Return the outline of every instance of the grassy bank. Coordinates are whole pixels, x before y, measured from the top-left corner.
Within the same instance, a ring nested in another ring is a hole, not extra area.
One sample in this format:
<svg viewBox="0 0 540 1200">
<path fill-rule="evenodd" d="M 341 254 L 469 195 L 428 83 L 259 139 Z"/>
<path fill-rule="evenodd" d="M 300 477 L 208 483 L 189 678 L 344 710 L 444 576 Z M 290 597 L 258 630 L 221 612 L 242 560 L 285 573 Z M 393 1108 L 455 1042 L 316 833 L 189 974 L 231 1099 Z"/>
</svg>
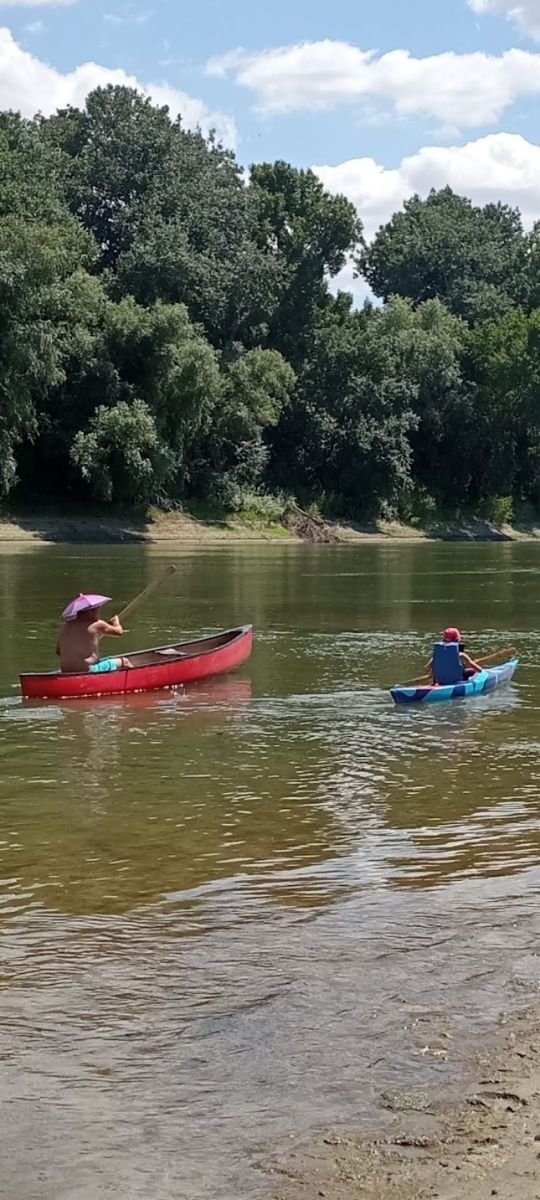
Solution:
<svg viewBox="0 0 540 1200">
<path fill-rule="evenodd" d="M 44 511 L 11 511 L 0 514 L 0 544 L 19 543 L 51 544 L 118 543 L 207 545 L 236 542 L 301 542 L 302 538 L 283 525 L 278 511 L 267 514 L 251 510 L 244 513 L 195 515 L 181 512 L 168 513 L 152 510 L 145 516 L 106 511 Z M 388 542 L 452 541 L 534 541 L 540 538 L 540 519 L 499 525 L 473 516 L 453 519 L 435 518 L 422 525 L 383 521 L 367 524 L 333 521 L 324 522 L 334 541 L 346 544 Z"/>
</svg>

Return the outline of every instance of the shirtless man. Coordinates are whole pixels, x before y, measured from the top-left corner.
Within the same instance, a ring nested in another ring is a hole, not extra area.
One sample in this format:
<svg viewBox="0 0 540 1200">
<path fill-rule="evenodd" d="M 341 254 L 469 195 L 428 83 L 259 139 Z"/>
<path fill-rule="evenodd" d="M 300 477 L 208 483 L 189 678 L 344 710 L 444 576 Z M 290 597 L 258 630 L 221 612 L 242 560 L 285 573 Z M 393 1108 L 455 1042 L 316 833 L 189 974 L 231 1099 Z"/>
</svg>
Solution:
<svg viewBox="0 0 540 1200">
<path fill-rule="evenodd" d="M 99 642 L 103 636 L 119 637 L 124 633 L 117 615 L 109 621 L 99 618 L 99 607 L 89 608 L 72 617 L 64 617 L 59 636 L 57 647 L 62 672 L 73 673 L 106 673 L 133 666 L 127 657 L 99 659 Z"/>
</svg>

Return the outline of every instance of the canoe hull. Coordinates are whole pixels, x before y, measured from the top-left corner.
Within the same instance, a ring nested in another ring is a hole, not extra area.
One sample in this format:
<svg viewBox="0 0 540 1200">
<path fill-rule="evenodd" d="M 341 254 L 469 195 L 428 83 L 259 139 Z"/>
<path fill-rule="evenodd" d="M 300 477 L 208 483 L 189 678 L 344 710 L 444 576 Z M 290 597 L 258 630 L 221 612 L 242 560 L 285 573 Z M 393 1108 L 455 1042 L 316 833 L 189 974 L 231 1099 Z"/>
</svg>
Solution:
<svg viewBox="0 0 540 1200">
<path fill-rule="evenodd" d="M 253 631 L 250 625 L 215 635 L 172 646 L 159 647 L 127 655 L 133 663 L 132 668 L 115 671 L 108 674 L 74 674 L 57 672 L 37 674 L 24 674 L 20 676 L 21 693 L 25 699 L 56 700 L 72 698 L 81 699 L 94 696 L 112 695 L 177 688 L 187 684 L 234 671 L 248 660 L 252 651 Z"/>
<path fill-rule="evenodd" d="M 476 697 L 492 691 L 512 679 L 518 665 L 519 659 L 512 659 L 498 667 L 483 670 L 471 679 L 454 685 L 444 686 L 404 687 L 395 687 L 390 691 L 395 704 L 428 703 L 437 703 L 455 699 Z"/>
</svg>

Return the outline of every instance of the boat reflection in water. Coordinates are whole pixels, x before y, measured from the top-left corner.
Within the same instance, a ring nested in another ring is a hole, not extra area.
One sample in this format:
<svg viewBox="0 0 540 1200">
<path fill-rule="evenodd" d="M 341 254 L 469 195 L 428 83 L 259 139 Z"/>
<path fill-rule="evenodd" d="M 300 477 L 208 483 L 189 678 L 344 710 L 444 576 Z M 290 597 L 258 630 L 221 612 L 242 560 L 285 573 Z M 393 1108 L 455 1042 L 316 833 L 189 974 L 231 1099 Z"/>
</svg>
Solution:
<svg viewBox="0 0 540 1200">
<path fill-rule="evenodd" d="M 132 693 L 96 696 L 78 702 L 76 707 L 67 700 L 61 701 L 58 706 L 64 713 L 71 711 L 90 713 L 107 711 L 110 715 L 121 716 L 123 711 L 127 716 L 135 711 L 146 711 L 150 714 L 184 712 L 194 716 L 215 711 L 225 716 L 228 705 L 236 709 L 238 705 L 248 702 L 252 697 L 251 679 L 228 676 L 214 678 L 174 689 Z M 27 701 L 24 708 L 40 703 Z"/>
<path fill-rule="evenodd" d="M 63 821 L 71 825 L 71 838 L 80 820 L 85 828 L 89 820 L 112 813 L 124 795 L 127 779 L 131 822 L 140 829 L 141 813 L 136 811 L 142 803 L 145 827 L 153 820 L 152 806 L 159 805 L 160 800 L 186 794 L 203 773 L 193 762 L 194 755 L 201 756 L 203 746 L 220 738 L 245 718 L 252 698 L 251 679 L 230 676 L 212 679 L 177 690 L 94 697 L 85 700 L 43 704 L 37 701 L 26 701 L 7 710 L 10 723 L 35 723 L 36 735 L 50 743 L 50 737 L 62 751 L 56 777 L 57 807 L 69 796 L 70 817 L 65 811 Z M 151 771 L 151 787 L 146 773 L 149 767 Z M 130 839 L 125 828 L 121 837 Z"/>
</svg>

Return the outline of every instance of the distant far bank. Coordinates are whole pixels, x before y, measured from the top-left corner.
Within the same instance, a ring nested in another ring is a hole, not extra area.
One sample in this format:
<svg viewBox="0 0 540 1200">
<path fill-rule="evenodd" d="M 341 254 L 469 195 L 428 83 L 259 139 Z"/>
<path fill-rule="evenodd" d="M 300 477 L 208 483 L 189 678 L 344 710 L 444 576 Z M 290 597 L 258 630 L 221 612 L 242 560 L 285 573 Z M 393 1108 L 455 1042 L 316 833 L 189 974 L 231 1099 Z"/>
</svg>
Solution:
<svg viewBox="0 0 540 1200">
<path fill-rule="evenodd" d="M 199 518 L 184 512 L 167 513 L 152 511 L 147 517 L 123 516 L 97 512 L 91 514 L 38 512 L 10 513 L 0 517 L 0 548 L 19 543 L 40 545 L 53 544 L 121 544 L 174 545 L 190 547 L 249 542 L 267 542 L 297 544 L 320 542 L 339 544 L 415 543 L 444 541 L 477 542 L 532 542 L 540 540 L 540 521 L 513 525 L 505 524 L 499 526 L 481 519 L 435 520 L 422 527 L 387 521 L 368 524 L 327 521 L 315 517 L 310 530 L 308 523 L 289 521 L 287 527 L 278 520 L 267 521 L 234 515 L 217 520 Z"/>
</svg>

